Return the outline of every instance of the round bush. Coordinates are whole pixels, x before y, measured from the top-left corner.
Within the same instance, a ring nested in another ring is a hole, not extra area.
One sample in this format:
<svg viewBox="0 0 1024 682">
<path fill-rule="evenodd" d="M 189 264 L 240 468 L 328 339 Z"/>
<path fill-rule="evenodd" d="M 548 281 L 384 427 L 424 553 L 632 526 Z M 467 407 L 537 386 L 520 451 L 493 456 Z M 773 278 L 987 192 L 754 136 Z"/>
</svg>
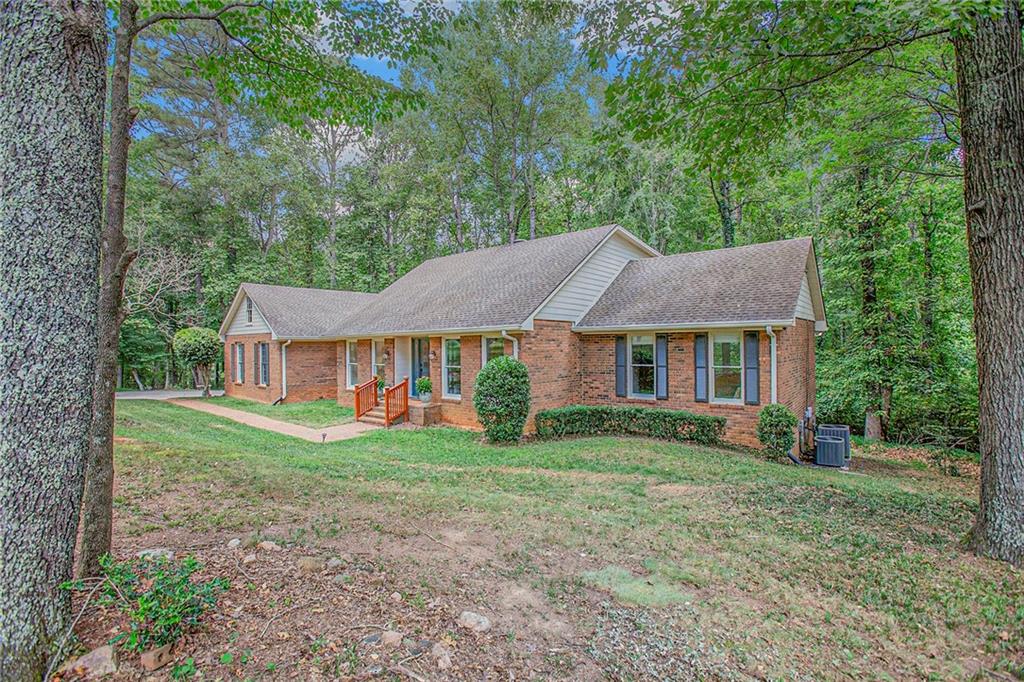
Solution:
<svg viewBox="0 0 1024 682">
<path fill-rule="evenodd" d="M 521 361 L 503 355 L 487 362 L 477 375 L 474 390 L 474 404 L 478 417 L 484 428 L 486 437 L 493 442 L 513 442 L 519 440 L 522 435 L 530 407 L 530 383 L 527 368 Z"/>
<path fill-rule="evenodd" d="M 198 327 L 190 327 L 179 330 L 175 335 L 173 341 L 174 352 L 180 360 L 190 367 L 196 367 L 203 377 L 203 393 L 204 397 L 209 397 L 210 375 L 210 368 L 221 356 L 222 348 L 218 333 L 208 328 Z"/>
<path fill-rule="evenodd" d="M 760 442 L 764 445 L 766 453 L 778 459 L 785 459 L 795 444 L 795 431 L 798 421 L 795 415 L 786 407 L 780 404 L 770 404 L 763 408 L 759 414 L 756 434 Z"/>
</svg>

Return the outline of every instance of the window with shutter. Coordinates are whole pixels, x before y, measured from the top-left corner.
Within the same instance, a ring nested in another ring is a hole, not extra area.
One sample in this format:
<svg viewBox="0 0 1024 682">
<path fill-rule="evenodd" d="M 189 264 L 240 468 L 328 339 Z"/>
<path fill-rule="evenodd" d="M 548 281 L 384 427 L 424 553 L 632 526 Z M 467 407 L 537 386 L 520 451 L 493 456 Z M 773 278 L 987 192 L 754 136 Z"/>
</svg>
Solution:
<svg viewBox="0 0 1024 682">
<path fill-rule="evenodd" d="M 747 405 L 759 405 L 759 332 L 753 331 L 744 332 L 744 400 Z"/>
<path fill-rule="evenodd" d="M 616 336 L 615 341 L 615 393 L 617 397 L 625 397 L 627 393 L 626 382 L 627 384 L 627 359 L 626 336 Z"/>
<path fill-rule="evenodd" d="M 695 373 L 694 377 L 695 395 L 696 402 L 708 402 L 708 387 L 707 346 L 708 338 L 707 334 L 696 334 L 694 337 L 694 359 Z"/>
</svg>

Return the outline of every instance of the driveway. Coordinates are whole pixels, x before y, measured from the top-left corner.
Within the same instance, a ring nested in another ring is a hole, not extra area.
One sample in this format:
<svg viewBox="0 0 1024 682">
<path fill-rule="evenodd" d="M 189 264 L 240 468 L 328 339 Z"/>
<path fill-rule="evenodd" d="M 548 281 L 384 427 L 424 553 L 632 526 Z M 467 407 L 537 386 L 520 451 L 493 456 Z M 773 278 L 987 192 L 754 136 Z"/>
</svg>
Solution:
<svg viewBox="0 0 1024 682">
<path fill-rule="evenodd" d="M 116 392 L 114 396 L 118 399 L 139 399 L 162 400 L 170 400 L 184 398 L 195 398 L 202 397 L 202 391 L 194 389 L 187 390 L 158 390 L 130 391 Z M 210 395 L 217 396 L 221 396 L 225 392 L 222 390 L 213 390 Z"/>
</svg>

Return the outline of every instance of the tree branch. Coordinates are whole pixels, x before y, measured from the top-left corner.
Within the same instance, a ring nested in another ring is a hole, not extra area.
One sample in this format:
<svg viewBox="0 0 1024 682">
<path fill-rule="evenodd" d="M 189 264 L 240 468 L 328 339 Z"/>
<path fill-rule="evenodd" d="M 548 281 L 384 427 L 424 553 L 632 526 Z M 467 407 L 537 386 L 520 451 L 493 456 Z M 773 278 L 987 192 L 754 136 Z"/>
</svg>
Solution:
<svg viewBox="0 0 1024 682">
<path fill-rule="evenodd" d="M 201 20 L 205 21 L 216 20 L 224 13 L 238 8 L 258 8 L 269 9 L 261 2 L 231 2 L 213 12 L 183 12 L 179 13 L 167 12 L 156 13 L 139 22 L 135 31 L 136 35 L 154 24 L 164 21 Z"/>
</svg>

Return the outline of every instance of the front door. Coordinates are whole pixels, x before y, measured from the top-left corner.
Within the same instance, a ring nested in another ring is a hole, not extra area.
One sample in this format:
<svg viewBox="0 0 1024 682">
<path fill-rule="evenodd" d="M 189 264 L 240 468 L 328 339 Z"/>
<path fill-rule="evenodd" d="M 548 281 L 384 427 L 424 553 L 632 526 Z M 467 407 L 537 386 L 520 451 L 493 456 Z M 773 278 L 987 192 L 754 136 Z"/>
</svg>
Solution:
<svg viewBox="0 0 1024 682">
<path fill-rule="evenodd" d="M 413 338 L 411 341 L 412 349 L 411 390 L 412 396 L 418 396 L 418 391 L 416 388 L 416 380 L 423 376 L 430 377 L 429 338 L 424 337 L 422 338 Z"/>
</svg>

